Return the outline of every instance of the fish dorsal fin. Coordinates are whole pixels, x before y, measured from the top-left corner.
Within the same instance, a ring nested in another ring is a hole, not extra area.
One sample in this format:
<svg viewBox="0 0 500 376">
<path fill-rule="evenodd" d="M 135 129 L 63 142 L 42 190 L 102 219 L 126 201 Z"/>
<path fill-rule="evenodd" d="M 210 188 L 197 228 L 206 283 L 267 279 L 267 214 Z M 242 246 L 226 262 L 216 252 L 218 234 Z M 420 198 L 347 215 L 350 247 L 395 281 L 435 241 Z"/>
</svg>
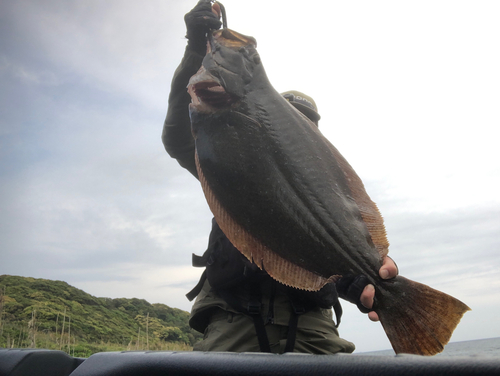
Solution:
<svg viewBox="0 0 500 376">
<path fill-rule="evenodd" d="M 377 250 L 382 258 L 386 256 L 388 253 L 389 244 L 384 224 L 383 218 L 376 204 L 371 200 L 366 191 L 363 183 L 354 170 L 347 161 L 333 145 L 328 142 L 331 150 L 336 160 L 342 171 L 343 171 L 353 198 L 357 205 L 361 214 L 363 220 L 366 225 L 372 240 Z"/>
</svg>

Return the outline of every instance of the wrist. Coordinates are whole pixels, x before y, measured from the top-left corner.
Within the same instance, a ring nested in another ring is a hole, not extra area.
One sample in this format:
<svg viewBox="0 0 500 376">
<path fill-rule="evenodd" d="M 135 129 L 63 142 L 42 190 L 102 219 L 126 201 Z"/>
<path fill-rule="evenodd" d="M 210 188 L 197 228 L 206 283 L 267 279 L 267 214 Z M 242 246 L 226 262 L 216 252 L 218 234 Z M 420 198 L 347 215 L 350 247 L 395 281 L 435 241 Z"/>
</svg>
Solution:
<svg viewBox="0 0 500 376">
<path fill-rule="evenodd" d="M 205 38 L 202 39 L 198 38 L 194 39 L 196 38 L 189 39 L 188 37 L 188 42 L 187 47 L 192 51 L 202 56 L 206 55 L 207 46 L 206 48 L 206 43 L 207 43 Z"/>
</svg>

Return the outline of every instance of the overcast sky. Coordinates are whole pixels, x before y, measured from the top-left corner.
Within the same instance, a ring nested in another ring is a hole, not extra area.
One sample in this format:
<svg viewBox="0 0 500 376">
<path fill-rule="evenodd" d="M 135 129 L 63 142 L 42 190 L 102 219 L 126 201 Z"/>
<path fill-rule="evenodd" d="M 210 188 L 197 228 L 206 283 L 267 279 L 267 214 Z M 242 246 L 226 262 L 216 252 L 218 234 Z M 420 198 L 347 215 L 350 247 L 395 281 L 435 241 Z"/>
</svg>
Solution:
<svg viewBox="0 0 500 376">
<path fill-rule="evenodd" d="M 190 267 L 191 253 L 201 254 L 207 246 L 211 215 L 198 182 L 165 153 L 160 138 L 172 76 L 186 45 L 183 16 L 197 1 L 114 1 L 0 0 L 0 274 L 62 280 L 95 296 L 141 298 L 190 311 L 191 304 L 184 296 L 196 283 L 202 270 Z M 297 89 L 316 99 L 322 119 L 319 127 L 354 167 L 385 218 L 391 254 L 403 275 L 453 295 L 471 307 L 452 337 L 452 342 L 500 336 L 500 167 L 499 129 L 500 118 L 500 4 L 496 1 L 290 1 L 284 2 L 224 0 L 230 28 L 256 38 L 262 61 L 277 91 Z M 346 301 L 340 335 L 356 343 L 359 352 L 391 348 L 380 324 L 372 323 Z"/>
</svg>

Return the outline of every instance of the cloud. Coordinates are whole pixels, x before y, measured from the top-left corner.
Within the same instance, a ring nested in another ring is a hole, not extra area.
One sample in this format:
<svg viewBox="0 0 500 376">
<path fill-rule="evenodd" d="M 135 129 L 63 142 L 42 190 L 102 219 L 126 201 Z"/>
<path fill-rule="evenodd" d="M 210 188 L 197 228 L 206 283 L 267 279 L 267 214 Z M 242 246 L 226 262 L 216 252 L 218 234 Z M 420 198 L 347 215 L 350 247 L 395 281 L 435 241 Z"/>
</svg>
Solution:
<svg viewBox="0 0 500 376">
<path fill-rule="evenodd" d="M 187 3 L 176 2 L 171 4 L 160 1 L 151 1 L 144 5 L 131 1 L 111 1 L 104 3 L 89 2 L 85 3 L 58 1 L 51 1 L 43 4 L 32 1 L 28 2 L 9 4 L 6 8 L 9 18 L 10 33 L 20 44 L 10 43 L 9 47 L 13 50 L 18 58 L 24 61 L 33 60 L 33 65 L 50 64 L 58 75 L 62 73 L 82 77 L 106 92 L 119 92 L 152 108 L 164 108 L 169 84 L 169 76 L 164 72 L 173 72 L 175 66 L 180 60 L 185 42 L 183 35 L 172 31 L 184 28 L 182 17 L 170 20 L 169 15 L 173 12 L 183 12 Z M 173 50 L 179 60 L 168 58 Z M 30 72 L 28 67 L 24 67 L 24 72 Z M 35 80 L 40 78 L 31 74 Z"/>
<path fill-rule="evenodd" d="M 73 278 L 76 286 L 93 295 L 108 297 L 106 294 L 112 292 L 114 298 L 122 297 L 129 298 L 137 297 L 145 299 L 151 303 L 162 303 L 189 311 L 191 304 L 184 295 L 196 285 L 201 274 L 201 271 L 188 265 L 181 267 L 173 267 L 157 265 L 152 265 L 148 263 L 144 264 L 138 262 L 120 266 L 120 272 L 110 267 L 97 268 L 89 271 L 92 277 L 88 279 L 87 275 L 78 274 Z M 107 278 L 109 274 L 113 278 Z"/>
<path fill-rule="evenodd" d="M 183 16 L 196 1 L 131 1 L 78 2 L 52 1 L 1 2 L 0 45 L 0 234 L 2 241 L 0 273 L 63 280 L 98 296 L 143 298 L 188 310 L 191 304 L 183 296 L 196 283 L 201 270 L 190 267 L 191 253 L 201 254 L 207 245 L 211 217 L 198 182 L 165 153 L 160 138 L 171 78 L 185 47 Z M 456 296 L 473 307 L 457 330 L 458 338 L 470 339 L 500 334 L 486 327 L 499 307 L 494 293 L 498 289 L 500 206 L 497 192 L 500 185 L 499 152 L 494 132 L 498 119 L 500 53 L 494 46 L 499 26 L 490 2 L 473 7 L 449 2 L 408 4 L 389 2 L 383 4 L 361 3 L 288 2 L 286 6 L 256 1 L 251 8 L 241 2 L 226 0 L 230 27 L 257 38 L 260 54 L 272 83 L 278 91 L 297 89 L 314 96 L 322 116 L 320 129 L 352 164 L 384 216 L 391 245 L 390 251 L 404 275 Z M 363 347 L 368 338 L 386 338 L 377 324 L 370 323 L 365 316 L 347 310 L 340 332 Z M 366 345 L 365 350 L 390 346 L 377 340 Z"/>
</svg>

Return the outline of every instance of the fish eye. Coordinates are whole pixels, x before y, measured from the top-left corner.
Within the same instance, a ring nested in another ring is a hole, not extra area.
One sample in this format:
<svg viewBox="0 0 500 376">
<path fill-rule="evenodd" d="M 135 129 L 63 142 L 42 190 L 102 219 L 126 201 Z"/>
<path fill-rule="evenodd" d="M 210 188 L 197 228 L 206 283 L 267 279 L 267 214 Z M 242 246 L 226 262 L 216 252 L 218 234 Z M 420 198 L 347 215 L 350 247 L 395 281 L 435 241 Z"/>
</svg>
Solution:
<svg viewBox="0 0 500 376">
<path fill-rule="evenodd" d="M 259 55 L 257 53 L 255 56 L 254 54 L 253 60 L 255 64 L 259 64 L 261 63 L 261 59 Z"/>
</svg>

